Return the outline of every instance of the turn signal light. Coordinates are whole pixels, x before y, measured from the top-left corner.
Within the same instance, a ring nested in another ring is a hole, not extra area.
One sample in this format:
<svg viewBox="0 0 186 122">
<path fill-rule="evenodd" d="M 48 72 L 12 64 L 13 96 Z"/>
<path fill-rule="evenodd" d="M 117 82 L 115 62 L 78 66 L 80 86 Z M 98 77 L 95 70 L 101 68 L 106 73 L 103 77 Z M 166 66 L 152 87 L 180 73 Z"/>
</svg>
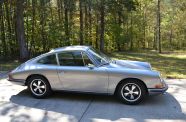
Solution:
<svg viewBox="0 0 186 122">
<path fill-rule="evenodd" d="M 163 88 L 165 86 L 161 83 L 157 84 L 156 83 L 155 88 Z"/>
</svg>

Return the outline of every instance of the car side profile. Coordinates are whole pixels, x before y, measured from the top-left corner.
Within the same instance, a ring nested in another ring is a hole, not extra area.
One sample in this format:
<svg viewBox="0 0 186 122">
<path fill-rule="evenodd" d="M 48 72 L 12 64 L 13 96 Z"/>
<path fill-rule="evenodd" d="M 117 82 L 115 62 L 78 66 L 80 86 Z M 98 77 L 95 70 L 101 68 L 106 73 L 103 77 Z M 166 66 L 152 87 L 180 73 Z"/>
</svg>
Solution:
<svg viewBox="0 0 186 122">
<path fill-rule="evenodd" d="M 33 96 L 37 98 L 43 98 L 49 96 L 52 91 L 58 90 L 79 92 L 98 93 L 102 93 L 110 95 L 117 95 L 120 100 L 127 104 L 137 104 L 144 100 L 146 96 L 151 95 L 164 93 L 168 88 L 165 82 L 161 77 L 159 72 L 152 70 L 150 64 L 146 62 L 133 61 L 125 60 L 113 60 L 104 54 L 88 46 L 70 46 L 54 49 L 49 52 L 36 57 L 25 62 L 9 73 L 9 77 L 8 80 L 14 83 L 21 85 L 27 86 Z"/>
</svg>

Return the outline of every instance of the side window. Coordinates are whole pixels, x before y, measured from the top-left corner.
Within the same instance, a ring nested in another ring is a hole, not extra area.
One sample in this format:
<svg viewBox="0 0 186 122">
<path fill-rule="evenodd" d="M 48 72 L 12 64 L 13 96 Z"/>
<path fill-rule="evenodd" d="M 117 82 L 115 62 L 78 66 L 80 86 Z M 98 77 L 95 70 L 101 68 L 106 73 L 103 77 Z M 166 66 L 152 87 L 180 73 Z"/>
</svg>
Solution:
<svg viewBox="0 0 186 122">
<path fill-rule="evenodd" d="M 81 52 L 73 52 L 74 60 L 76 64 L 76 66 L 84 66 L 84 65 Z"/>
<path fill-rule="evenodd" d="M 84 53 L 82 53 L 83 61 L 84 59 L 85 66 L 87 66 L 91 64 L 92 65 L 94 65 L 87 55 Z"/>
<path fill-rule="evenodd" d="M 63 53 L 59 53 L 58 56 L 59 62 L 61 66 L 84 66 L 83 60 L 82 57 L 81 52 L 61 52 Z"/>
<path fill-rule="evenodd" d="M 53 65 L 57 65 L 56 56 L 55 54 L 51 55 L 50 55 L 42 58 L 37 61 L 37 63 L 44 64 Z"/>
<path fill-rule="evenodd" d="M 63 52 L 58 54 L 59 64 L 62 66 L 75 66 L 75 62 L 74 62 L 72 53 L 70 52 Z"/>
</svg>

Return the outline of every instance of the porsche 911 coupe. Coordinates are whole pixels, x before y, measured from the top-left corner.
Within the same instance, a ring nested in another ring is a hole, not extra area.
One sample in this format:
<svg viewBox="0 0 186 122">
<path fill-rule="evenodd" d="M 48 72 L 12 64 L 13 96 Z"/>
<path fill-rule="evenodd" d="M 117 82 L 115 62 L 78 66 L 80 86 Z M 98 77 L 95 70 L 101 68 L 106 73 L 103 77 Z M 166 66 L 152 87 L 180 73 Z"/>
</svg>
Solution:
<svg viewBox="0 0 186 122">
<path fill-rule="evenodd" d="M 137 104 L 144 100 L 148 95 L 161 94 L 165 92 L 168 88 L 168 87 L 158 71 L 153 71 L 150 64 L 146 62 L 133 61 L 125 60 L 114 60 L 110 58 L 101 52 L 96 50 L 89 46 L 69 46 L 67 47 L 63 47 L 51 50 L 50 52 L 46 53 L 29 60 L 22 64 L 12 71 L 9 74 L 8 80 L 14 83 L 21 85 L 27 86 L 33 96 L 37 98 L 43 98 L 49 96 L 52 92 L 57 90 L 77 92 L 98 93 L 102 93 L 110 95 L 117 95 L 120 100 L 127 104 Z"/>
</svg>

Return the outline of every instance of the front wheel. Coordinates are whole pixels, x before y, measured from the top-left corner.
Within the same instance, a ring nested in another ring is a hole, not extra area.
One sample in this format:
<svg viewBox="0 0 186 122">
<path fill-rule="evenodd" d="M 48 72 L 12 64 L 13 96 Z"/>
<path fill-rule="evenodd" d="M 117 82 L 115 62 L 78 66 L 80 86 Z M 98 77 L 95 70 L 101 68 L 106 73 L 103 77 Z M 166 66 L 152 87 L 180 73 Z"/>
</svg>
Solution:
<svg viewBox="0 0 186 122">
<path fill-rule="evenodd" d="M 43 98 L 49 96 L 50 92 L 51 94 L 51 89 L 50 85 L 46 79 L 40 76 L 33 76 L 35 77 L 31 77 L 28 82 L 29 82 L 28 85 L 28 87 L 33 97 L 34 96 L 36 98 Z"/>
<path fill-rule="evenodd" d="M 117 90 L 117 94 L 120 100 L 126 104 L 131 104 L 129 105 L 136 104 L 137 104 L 141 102 L 145 97 L 147 95 L 146 88 L 144 85 L 144 84 L 137 80 L 128 80 L 125 82 L 121 83 Z"/>
</svg>

